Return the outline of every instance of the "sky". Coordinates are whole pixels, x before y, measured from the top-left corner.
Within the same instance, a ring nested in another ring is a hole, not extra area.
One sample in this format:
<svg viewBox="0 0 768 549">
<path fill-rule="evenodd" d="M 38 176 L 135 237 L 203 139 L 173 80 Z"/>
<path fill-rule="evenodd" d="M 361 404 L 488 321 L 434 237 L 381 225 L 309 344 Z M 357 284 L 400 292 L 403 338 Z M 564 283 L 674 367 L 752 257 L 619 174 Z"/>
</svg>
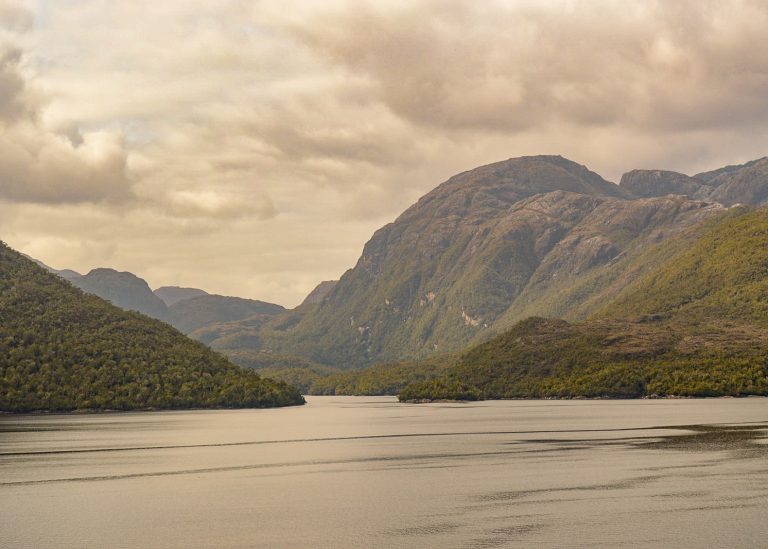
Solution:
<svg viewBox="0 0 768 549">
<path fill-rule="evenodd" d="M 529 154 L 561 154 L 615 181 L 632 168 L 672 169 L 690 174 L 768 155 L 768 2 L 761 0 L 535 0 L 279 1 L 269 0 L 0 0 L 0 240 L 52 266 L 85 272 L 100 265 L 134 272 L 154 286 L 180 285 L 294 306 L 321 280 L 336 279 L 353 266 L 371 234 L 449 176 L 491 162 Z"/>
</svg>

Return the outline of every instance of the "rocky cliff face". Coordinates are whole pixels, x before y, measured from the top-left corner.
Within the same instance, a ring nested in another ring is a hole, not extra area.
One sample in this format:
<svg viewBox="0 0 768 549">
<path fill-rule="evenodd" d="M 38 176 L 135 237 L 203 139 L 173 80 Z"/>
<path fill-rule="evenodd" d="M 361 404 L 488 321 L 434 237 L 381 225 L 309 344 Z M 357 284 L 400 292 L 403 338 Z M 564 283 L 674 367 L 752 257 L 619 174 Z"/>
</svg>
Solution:
<svg viewBox="0 0 768 549">
<path fill-rule="evenodd" d="M 556 242 L 538 264 L 522 291 L 513 299 L 510 306 L 496 324 L 494 331 L 507 328 L 521 319 L 535 315 L 573 320 L 583 319 L 631 281 L 662 262 L 672 253 L 696 235 L 696 229 L 704 219 L 724 210 L 720 204 L 689 199 L 678 194 L 664 197 L 632 200 L 602 199 L 589 210 L 582 209 L 583 214 L 577 222 L 561 229 L 564 236 Z M 558 200 L 572 203 L 573 198 L 552 193 L 530 199 L 536 210 L 546 212 L 545 205 Z M 529 222 L 532 227 L 543 227 L 544 220 L 533 219 Z M 517 207 L 521 209 L 531 207 L 524 202 Z M 670 247 L 667 241 L 673 241 L 675 245 Z"/>
<path fill-rule="evenodd" d="M 768 156 L 739 166 L 731 166 L 717 171 L 699 174 L 695 177 L 704 181 L 715 188 L 708 198 L 726 205 L 740 204 L 751 205 L 761 205 L 768 202 Z"/>
<path fill-rule="evenodd" d="M 677 172 L 660 170 L 633 170 L 623 175 L 620 182 L 620 187 L 634 196 L 642 198 L 658 197 L 671 194 L 684 195 L 694 198 L 705 198 L 714 191 L 714 187 L 701 180 Z"/>
</svg>

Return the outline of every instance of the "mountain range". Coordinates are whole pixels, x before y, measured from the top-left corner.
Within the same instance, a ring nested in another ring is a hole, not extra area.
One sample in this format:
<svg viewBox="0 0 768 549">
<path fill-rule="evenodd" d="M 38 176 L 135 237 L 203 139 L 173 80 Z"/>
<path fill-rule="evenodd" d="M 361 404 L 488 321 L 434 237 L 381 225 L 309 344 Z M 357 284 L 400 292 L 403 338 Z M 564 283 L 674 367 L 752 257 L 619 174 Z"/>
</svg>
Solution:
<svg viewBox="0 0 768 549">
<path fill-rule="evenodd" d="M 360 376 L 352 371 L 380 364 L 364 373 L 373 392 L 399 390 L 412 380 L 408 373 L 415 372 L 426 382 L 443 374 L 469 348 L 520 329 L 520 321 L 532 317 L 559 319 L 591 334 L 596 324 L 582 324 L 588 319 L 607 318 L 606 307 L 628 291 L 652 273 L 668 268 L 701 239 L 712 224 L 745 206 L 758 207 L 768 201 L 768 157 L 691 176 L 665 170 L 633 170 L 624 175 L 617 186 L 583 166 L 559 156 L 538 156 L 509 159 L 458 174 L 429 192 L 394 221 L 378 230 L 364 247 L 358 263 L 338 280 L 321 283 L 298 308 L 290 310 L 263 302 L 190 293 L 156 290 L 167 310 L 156 315 L 246 366 L 271 369 L 278 377 L 282 370 L 305 371 L 301 386 L 318 392 L 359 391 Z M 522 325 L 562 333 L 564 324 L 545 323 Z M 143 303 L 137 298 L 129 309 Z M 429 357 L 454 357 L 436 361 Z"/>
</svg>

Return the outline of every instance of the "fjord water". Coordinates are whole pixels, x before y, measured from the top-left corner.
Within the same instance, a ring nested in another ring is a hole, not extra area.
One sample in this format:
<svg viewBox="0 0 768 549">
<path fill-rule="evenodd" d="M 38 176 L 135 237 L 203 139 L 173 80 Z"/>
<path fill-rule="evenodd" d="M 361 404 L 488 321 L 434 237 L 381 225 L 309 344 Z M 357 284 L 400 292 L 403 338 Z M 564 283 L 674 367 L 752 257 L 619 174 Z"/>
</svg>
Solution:
<svg viewBox="0 0 768 549">
<path fill-rule="evenodd" d="M 761 439 L 768 427 L 768 399 L 604 401 L 502 401 L 408 405 L 387 397 L 309 397 L 307 406 L 283 409 L 68 415 L 12 415 L 0 417 L 0 547 L 46 548 L 447 547 L 618 546 L 643 547 L 763 547 L 768 539 L 768 449 Z"/>
</svg>

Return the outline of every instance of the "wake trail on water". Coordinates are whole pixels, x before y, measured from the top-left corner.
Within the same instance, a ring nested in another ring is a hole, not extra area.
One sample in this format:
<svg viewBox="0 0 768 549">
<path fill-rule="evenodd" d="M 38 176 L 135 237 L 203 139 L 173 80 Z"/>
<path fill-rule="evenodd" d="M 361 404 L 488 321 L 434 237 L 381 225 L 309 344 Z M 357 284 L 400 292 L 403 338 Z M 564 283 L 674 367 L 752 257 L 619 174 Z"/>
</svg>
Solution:
<svg viewBox="0 0 768 549">
<path fill-rule="evenodd" d="M 509 435 L 554 434 L 589 433 L 602 433 L 677 429 L 686 430 L 685 426 L 661 427 L 648 427 L 601 429 L 545 430 L 511 431 L 485 431 L 463 432 L 433 433 L 417 433 L 366 435 L 342 437 L 326 437 L 268 440 L 194 444 L 95 448 L 56 450 L 22 451 L 18 452 L 0 452 L 0 458 L 5 457 L 70 454 L 159 450 L 228 447 L 259 445 L 324 442 L 366 440 L 401 438 L 469 436 Z"/>
</svg>

